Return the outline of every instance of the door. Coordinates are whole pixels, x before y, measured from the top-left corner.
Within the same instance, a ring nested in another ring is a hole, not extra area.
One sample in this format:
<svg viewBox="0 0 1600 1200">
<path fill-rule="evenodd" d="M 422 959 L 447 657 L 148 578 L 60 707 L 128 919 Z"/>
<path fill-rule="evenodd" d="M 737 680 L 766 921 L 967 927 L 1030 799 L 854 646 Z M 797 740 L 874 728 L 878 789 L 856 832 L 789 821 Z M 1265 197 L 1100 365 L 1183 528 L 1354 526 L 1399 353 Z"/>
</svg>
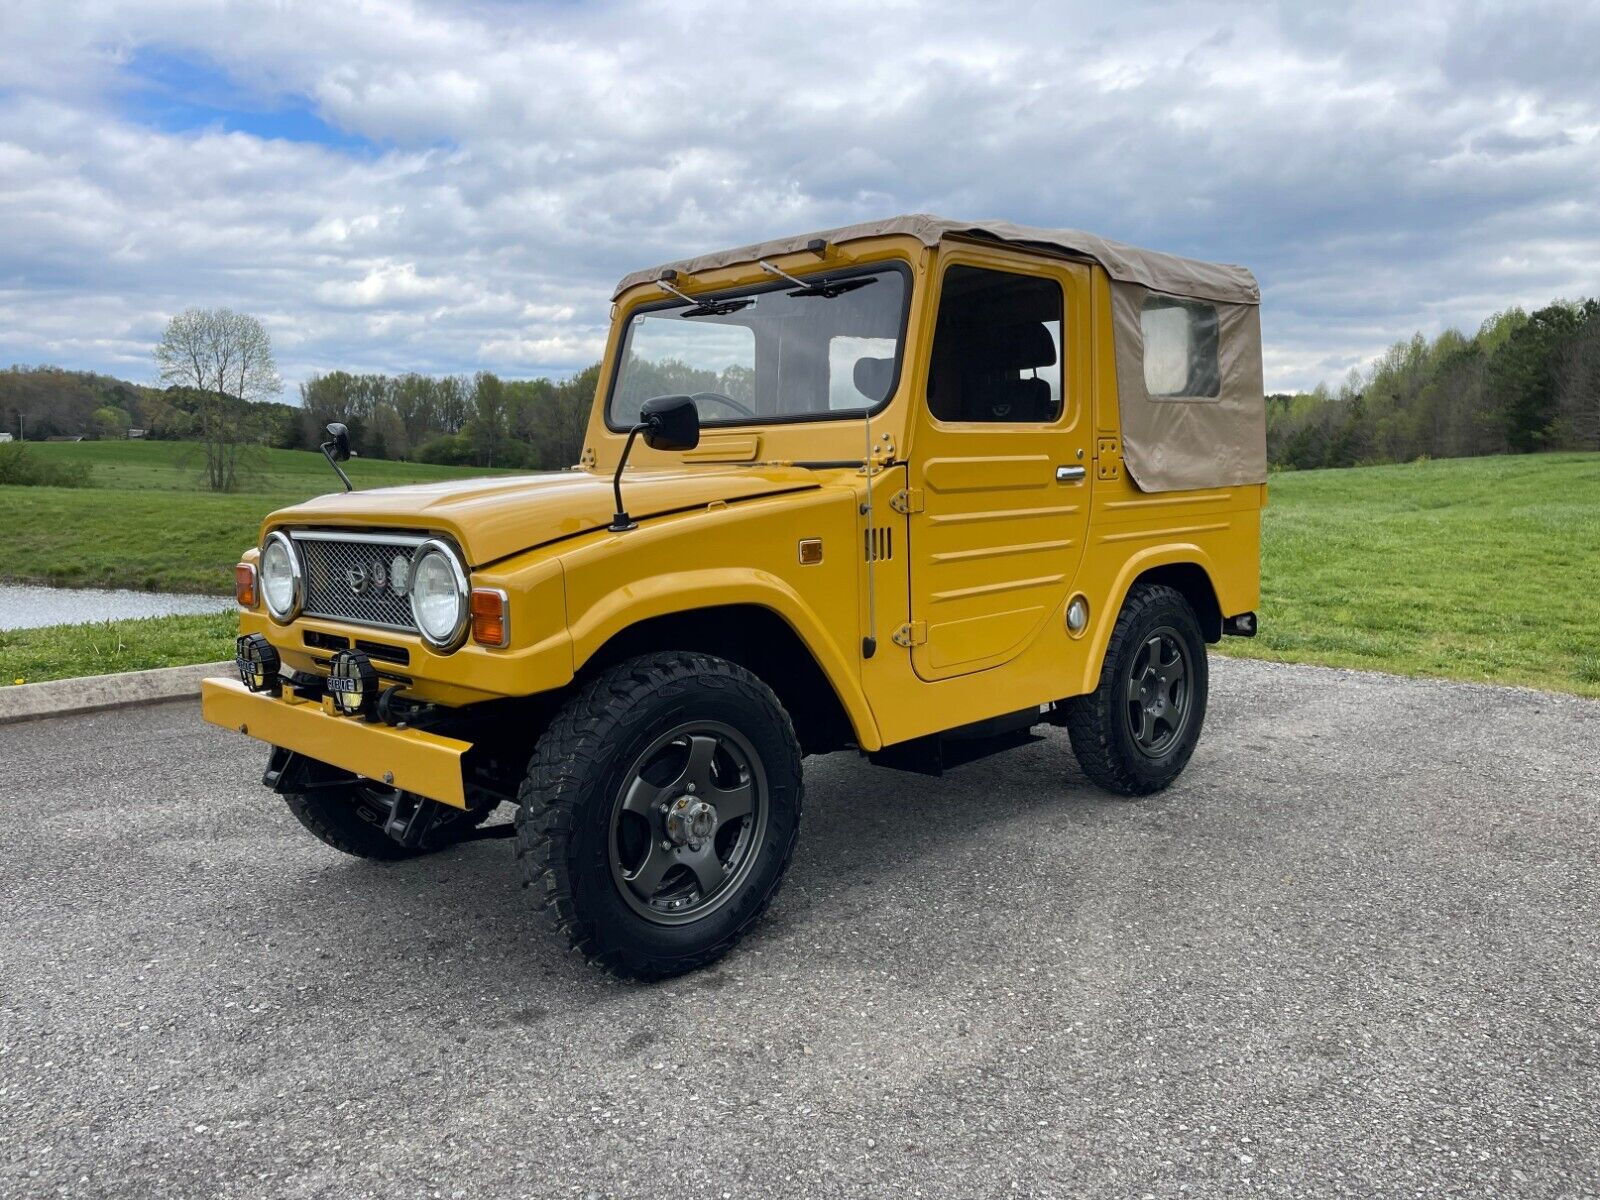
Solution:
<svg viewBox="0 0 1600 1200">
<path fill-rule="evenodd" d="M 903 632 L 918 676 L 934 681 L 993 667 L 1014 657 L 1045 631 L 1069 595 L 1087 537 L 1091 457 L 1087 358 L 1088 269 L 1075 264 L 1044 262 L 974 248 L 953 254 L 943 268 L 924 404 L 918 416 L 903 507 L 909 511 L 912 622 Z"/>
</svg>

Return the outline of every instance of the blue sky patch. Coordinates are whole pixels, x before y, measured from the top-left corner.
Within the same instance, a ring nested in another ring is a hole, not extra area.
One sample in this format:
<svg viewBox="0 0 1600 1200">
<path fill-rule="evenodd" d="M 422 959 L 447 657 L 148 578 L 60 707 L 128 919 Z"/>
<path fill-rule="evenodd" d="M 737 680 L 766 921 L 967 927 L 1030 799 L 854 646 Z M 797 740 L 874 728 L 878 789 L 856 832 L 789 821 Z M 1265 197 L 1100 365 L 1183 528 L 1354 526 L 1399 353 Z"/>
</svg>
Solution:
<svg viewBox="0 0 1600 1200">
<path fill-rule="evenodd" d="M 123 68 L 124 86 L 119 101 L 128 120 L 172 133 L 188 133 L 216 129 L 249 134 L 257 137 L 320 145 L 346 153 L 365 155 L 381 148 L 371 140 L 330 125 L 319 116 L 306 96 L 287 93 L 269 94 L 244 85 L 215 64 L 205 60 L 174 54 L 147 46 L 136 49 Z"/>
</svg>

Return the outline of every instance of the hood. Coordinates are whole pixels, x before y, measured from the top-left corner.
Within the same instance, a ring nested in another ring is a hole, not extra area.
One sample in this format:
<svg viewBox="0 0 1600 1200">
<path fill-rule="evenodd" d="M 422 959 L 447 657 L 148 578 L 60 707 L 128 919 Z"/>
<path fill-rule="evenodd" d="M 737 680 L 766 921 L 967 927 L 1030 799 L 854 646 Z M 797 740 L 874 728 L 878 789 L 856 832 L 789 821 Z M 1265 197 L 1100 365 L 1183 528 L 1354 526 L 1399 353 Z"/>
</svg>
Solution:
<svg viewBox="0 0 1600 1200">
<path fill-rule="evenodd" d="M 554 540 L 604 528 L 612 519 L 614 503 L 610 476 L 583 471 L 565 471 L 527 476 L 500 476 L 328 494 L 272 514 L 270 525 L 347 525 L 446 532 L 455 538 L 475 568 Z M 734 470 L 625 470 L 622 482 L 623 501 L 634 520 L 702 506 L 714 501 L 735 501 L 819 486 L 813 471 L 793 467 L 753 467 Z"/>
</svg>

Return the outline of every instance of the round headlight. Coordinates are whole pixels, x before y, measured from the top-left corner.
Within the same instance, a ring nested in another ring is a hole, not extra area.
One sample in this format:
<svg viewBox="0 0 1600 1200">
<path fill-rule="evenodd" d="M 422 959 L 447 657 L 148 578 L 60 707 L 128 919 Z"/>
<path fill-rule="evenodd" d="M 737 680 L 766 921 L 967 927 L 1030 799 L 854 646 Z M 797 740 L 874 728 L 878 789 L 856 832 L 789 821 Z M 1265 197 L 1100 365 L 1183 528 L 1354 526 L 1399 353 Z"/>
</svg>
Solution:
<svg viewBox="0 0 1600 1200">
<path fill-rule="evenodd" d="M 278 622 L 287 622 L 297 615 L 303 596 L 302 576 L 298 557 L 289 538 L 281 532 L 275 532 L 267 538 L 260 556 L 259 567 L 261 590 L 269 612 Z"/>
<path fill-rule="evenodd" d="M 468 619 L 468 580 L 456 556 L 441 542 L 430 540 L 419 546 L 411 562 L 409 585 L 411 610 L 418 628 L 425 640 L 436 647 L 450 649 L 459 643 Z"/>
</svg>

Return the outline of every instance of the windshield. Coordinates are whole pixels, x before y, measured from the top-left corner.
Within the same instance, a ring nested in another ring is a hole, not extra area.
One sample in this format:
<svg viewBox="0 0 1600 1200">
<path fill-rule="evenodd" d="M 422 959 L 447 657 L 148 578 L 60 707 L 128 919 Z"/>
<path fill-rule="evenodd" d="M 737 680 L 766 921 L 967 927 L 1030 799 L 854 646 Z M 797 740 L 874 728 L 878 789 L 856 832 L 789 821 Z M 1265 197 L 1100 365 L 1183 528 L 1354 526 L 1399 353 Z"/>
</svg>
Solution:
<svg viewBox="0 0 1600 1200">
<path fill-rule="evenodd" d="M 717 295 L 715 302 L 673 303 L 635 314 L 629 321 L 606 417 L 614 429 L 637 423 L 641 404 L 656 395 L 693 394 L 702 423 L 710 425 L 823 419 L 832 416 L 859 415 L 886 402 L 896 375 L 905 312 L 906 272 L 895 266 L 862 273 L 827 273 L 825 286 L 796 287 L 792 282 Z"/>
</svg>

